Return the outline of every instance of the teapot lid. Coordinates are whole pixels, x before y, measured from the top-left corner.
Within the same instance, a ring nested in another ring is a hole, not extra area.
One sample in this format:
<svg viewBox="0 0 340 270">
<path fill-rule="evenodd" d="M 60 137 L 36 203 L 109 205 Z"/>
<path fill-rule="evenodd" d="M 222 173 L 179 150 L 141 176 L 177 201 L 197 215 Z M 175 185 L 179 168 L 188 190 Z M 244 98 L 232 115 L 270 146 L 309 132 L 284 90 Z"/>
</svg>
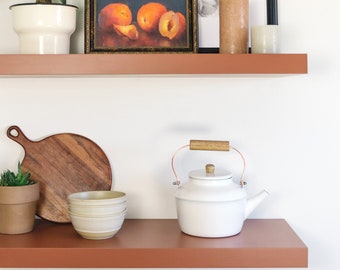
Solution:
<svg viewBox="0 0 340 270">
<path fill-rule="evenodd" d="M 244 199 L 246 196 L 245 190 L 237 184 L 232 181 L 232 176 L 231 172 L 222 169 L 218 169 L 214 170 L 214 165 L 208 164 L 206 166 L 206 170 L 196 170 L 189 173 L 190 180 L 181 186 L 179 188 L 175 195 L 176 198 L 190 201 L 211 202 L 223 202 Z"/>
<path fill-rule="evenodd" d="M 222 180 L 231 179 L 232 177 L 232 173 L 229 171 L 222 169 L 215 169 L 215 166 L 212 164 L 207 164 L 205 167 L 205 169 L 200 169 L 192 171 L 189 173 L 189 177 L 193 179 L 202 180 Z"/>
</svg>

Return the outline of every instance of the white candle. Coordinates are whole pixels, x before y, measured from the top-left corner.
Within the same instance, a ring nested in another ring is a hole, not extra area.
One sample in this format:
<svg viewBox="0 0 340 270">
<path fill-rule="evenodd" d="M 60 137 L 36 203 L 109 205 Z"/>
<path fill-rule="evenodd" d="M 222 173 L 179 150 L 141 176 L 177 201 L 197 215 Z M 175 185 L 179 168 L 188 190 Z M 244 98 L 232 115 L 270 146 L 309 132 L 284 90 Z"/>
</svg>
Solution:
<svg viewBox="0 0 340 270">
<path fill-rule="evenodd" d="M 278 53 L 279 51 L 279 26 L 277 25 L 262 25 L 258 26 L 253 26 L 251 29 L 251 52 L 255 54 L 271 54 Z"/>
</svg>

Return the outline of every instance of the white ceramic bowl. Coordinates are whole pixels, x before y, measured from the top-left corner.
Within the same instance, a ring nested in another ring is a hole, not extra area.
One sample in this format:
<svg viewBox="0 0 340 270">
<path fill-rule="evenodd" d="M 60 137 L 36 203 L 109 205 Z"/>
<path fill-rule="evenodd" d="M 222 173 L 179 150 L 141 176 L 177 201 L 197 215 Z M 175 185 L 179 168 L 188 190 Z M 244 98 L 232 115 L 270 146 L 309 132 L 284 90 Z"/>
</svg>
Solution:
<svg viewBox="0 0 340 270">
<path fill-rule="evenodd" d="M 120 213 L 125 210 L 126 210 L 127 206 L 127 205 L 126 201 L 122 203 L 117 204 L 99 205 L 80 205 L 69 203 L 69 211 L 70 211 L 77 214 L 93 216 L 94 215 L 103 215 L 116 213 Z"/>
<path fill-rule="evenodd" d="M 95 211 L 91 212 L 89 211 L 85 211 L 87 209 L 84 209 L 84 211 L 77 211 L 76 210 L 71 208 L 71 205 L 68 210 L 69 211 L 69 215 L 72 215 L 84 217 L 110 217 L 119 216 L 125 213 L 126 213 L 127 209 L 126 207 L 120 211 L 108 212 L 110 211 L 103 212 L 105 211 L 99 212 Z"/>
<path fill-rule="evenodd" d="M 104 239 L 109 238 L 116 234 L 122 226 L 125 219 L 126 211 L 124 211 L 120 214 L 109 215 L 96 217 L 83 216 L 79 215 L 69 212 L 72 224 L 74 228 L 82 237 L 90 239 Z"/>
<path fill-rule="evenodd" d="M 106 205 L 119 204 L 127 201 L 126 195 L 124 192 L 116 191 L 87 191 L 85 192 L 74 193 L 69 195 L 68 196 L 68 200 L 69 204 L 76 205 Z"/>
<path fill-rule="evenodd" d="M 95 231 L 97 232 L 85 231 L 77 231 L 79 235 L 81 235 L 83 238 L 93 240 L 102 240 L 111 238 L 116 234 L 117 234 L 120 229 L 121 228 L 118 228 L 111 231 L 105 231 L 101 232 Z"/>
</svg>

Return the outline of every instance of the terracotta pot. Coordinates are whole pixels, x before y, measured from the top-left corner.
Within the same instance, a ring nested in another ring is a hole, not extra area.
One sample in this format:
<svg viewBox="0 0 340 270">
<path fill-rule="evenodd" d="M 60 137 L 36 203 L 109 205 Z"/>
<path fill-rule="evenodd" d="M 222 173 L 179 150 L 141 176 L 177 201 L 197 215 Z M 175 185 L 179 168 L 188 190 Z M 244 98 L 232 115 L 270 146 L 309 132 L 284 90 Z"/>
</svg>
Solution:
<svg viewBox="0 0 340 270">
<path fill-rule="evenodd" d="M 29 232 L 33 230 L 34 226 L 36 209 L 39 196 L 39 182 L 33 183 L 35 184 L 24 186 L 0 186 L 0 233 L 7 234 L 20 234 Z"/>
</svg>

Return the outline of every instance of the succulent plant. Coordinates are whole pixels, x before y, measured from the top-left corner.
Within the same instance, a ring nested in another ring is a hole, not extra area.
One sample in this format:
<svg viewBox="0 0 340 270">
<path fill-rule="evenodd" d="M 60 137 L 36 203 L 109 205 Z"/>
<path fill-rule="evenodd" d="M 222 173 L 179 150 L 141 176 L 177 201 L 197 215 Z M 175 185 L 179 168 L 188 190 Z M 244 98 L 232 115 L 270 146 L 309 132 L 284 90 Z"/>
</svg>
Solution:
<svg viewBox="0 0 340 270">
<path fill-rule="evenodd" d="M 1 172 L 0 181 L 0 186 L 20 186 L 29 185 L 34 183 L 34 181 L 30 179 L 31 174 L 27 171 L 23 172 L 22 169 L 21 164 L 22 163 L 18 162 L 18 171 L 19 172 L 15 173 L 9 170 L 7 170 L 2 173 Z"/>
</svg>

